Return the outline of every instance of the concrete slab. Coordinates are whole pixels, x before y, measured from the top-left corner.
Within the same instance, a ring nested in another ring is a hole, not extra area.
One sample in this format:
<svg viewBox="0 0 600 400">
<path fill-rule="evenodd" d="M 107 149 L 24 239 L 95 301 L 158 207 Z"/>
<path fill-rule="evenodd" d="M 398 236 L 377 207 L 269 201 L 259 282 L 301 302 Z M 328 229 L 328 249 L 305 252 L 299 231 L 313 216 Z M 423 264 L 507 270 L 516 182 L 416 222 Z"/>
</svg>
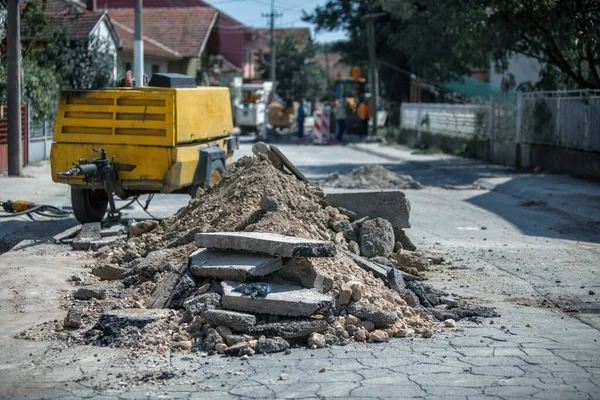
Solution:
<svg viewBox="0 0 600 400">
<path fill-rule="evenodd" d="M 124 225 L 120 224 L 116 224 L 109 227 L 101 229 L 101 237 L 104 238 L 122 235 L 123 234 L 125 234 L 126 229 Z"/>
<path fill-rule="evenodd" d="M 270 284 L 272 292 L 263 298 L 258 297 L 252 298 L 241 293 L 232 291 L 241 283 L 234 281 L 222 281 L 223 292 L 222 303 L 223 308 L 238 311 L 273 315 L 296 316 L 309 316 L 319 311 L 325 311 L 331 306 L 332 298 L 317 291 L 312 289 L 307 289 L 294 285 Z"/>
<path fill-rule="evenodd" d="M 202 233 L 196 234 L 195 239 L 196 244 L 200 247 L 223 250 L 230 250 L 254 253 L 260 253 L 289 258 L 304 257 L 333 257 L 337 252 L 335 245 L 331 243 L 317 240 L 306 239 L 270 233 L 246 232 L 219 232 L 217 233 Z"/>
<path fill-rule="evenodd" d="M 100 222 L 96 222 L 90 223 L 83 224 L 80 231 L 74 240 L 72 246 L 74 250 L 89 250 L 91 245 L 91 241 L 97 241 L 101 240 L 101 226 Z"/>
<path fill-rule="evenodd" d="M 104 264 L 94 268 L 92 271 L 92 274 L 102 279 L 107 280 L 117 280 L 121 279 L 128 270 L 127 268 L 124 268 L 117 265 L 108 264 Z"/>
<path fill-rule="evenodd" d="M 209 310 L 202 312 L 202 316 L 206 319 L 209 324 L 214 327 L 221 326 L 226 326 L 235 331 L 241 332 L 245 332 L 256 324 L 256 318 L 254 315 L 250 314 L 232 311 L 220 310 Z"/>
<path fill-rule="evenodd" d="M 282 268 L 282 261 L 281 257 L 233 252 L 217 251 L 203 248 L 196 251 L 190 255 L 188 263 L 190 271 L 195 277 L 208 277 L 229 280 L 244 281 L 250 278 L 264 276 L 277 271 Z"/>
<path fill-rule="evenodd" d="M 65 241 L 66 240 L 75 238 L 78 235 L 82 228 L 82 225 L 76 225 L 56 235 L 52 238 L 53 243 L 61 243 Z"/>
<path fill-rule="evenodd" d="M 337 207 L 341 207 L 355 212 L 358 218 L 366 217 L 375 218 L 379 217 L 388 220 L 394 228 L 410 228 L 409 218 L 410 208 L 410 203 L 403 192 L 398 190 L 358 191 L 355 190 L 351 191 L 337 192 L 327 189 L 326 193 L 325 201 L 332 206 Z"/>
</svg>

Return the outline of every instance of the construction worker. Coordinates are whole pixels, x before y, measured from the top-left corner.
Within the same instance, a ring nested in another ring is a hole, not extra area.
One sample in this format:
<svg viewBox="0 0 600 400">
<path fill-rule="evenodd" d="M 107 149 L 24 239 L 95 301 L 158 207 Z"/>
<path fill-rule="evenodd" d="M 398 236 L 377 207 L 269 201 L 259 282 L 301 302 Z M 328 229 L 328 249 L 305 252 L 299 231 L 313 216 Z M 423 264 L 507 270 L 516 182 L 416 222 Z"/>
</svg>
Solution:
<svg viewBox="0 0 600 400">
<path fill-rule="evenodd" d="M 367 98 L 361 98 L 361 101 L 358 107 L 357 111 L 357 115 L 360 120 L 360 140 L 364 140 L 368 134 L 368 122 L 372 115 L 372 110 Z"/>
<path fill-rule="evenodd" d="M 336 122 L 336 139 L 341 142 L 343 139 L 346 129 L 347 105 L 344 99 L 340 99 L 336 105 L 333 110 Z"/>
<path fill-rule="evenodd" d="M 297 117 L 296 117 L 298 128 L 298 134 L 297 132 L 298 139 L 302 139 L 304 136 L 304 126 L 305 114 L 304 103 L 304 99 L 302 99 L 299 103 L 299 105 L 297 111 Z"/>
</svg>

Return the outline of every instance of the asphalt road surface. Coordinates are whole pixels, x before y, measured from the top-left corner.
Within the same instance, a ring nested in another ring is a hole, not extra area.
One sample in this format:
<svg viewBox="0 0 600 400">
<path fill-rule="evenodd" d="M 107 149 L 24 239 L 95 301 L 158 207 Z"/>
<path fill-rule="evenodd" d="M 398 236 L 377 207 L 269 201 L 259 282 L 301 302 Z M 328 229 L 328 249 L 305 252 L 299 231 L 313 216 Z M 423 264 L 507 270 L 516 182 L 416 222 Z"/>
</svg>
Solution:
<svg viewBox="0 0 600 400">
<path fill-rule="evenodd" d="M 75 220 L 27 222 L 23 219 L 0 220 L 0 286 L 0 396 L 14 398 L 408 398 L 473 399 L 481 398 L 600 399 L 600 267 L 600 185 L 564 176 L 541 174 L 518 174 L 508 169 L 445 155 L 415 155 L 403 147 L 385 147 L 375 144 L 357 144 L 348 146 L 279 146 L 309 179 L 322 179 L 333 171 L 346 172 L 363 164 L 376 163 L 413 177 L 427 187 L 422 190 L 405 190 L 412 204 L 410 237 L 420 249 L 441 255 L 449 264 L 437 266 L 427 273 L 430 285 L 497 309 L 502 316 L 479 324 L 459 321 L 457 329 L 441 329 L 433 338 L 394 339 L 384 344 L 353 345 L 318 350 L 296 349 L 289 355 L 254 356 L 245 362 L 237 358 L 203 357 L 198 354 L 137 354 L 124 350 L 88 346 L 66 347 L 62 342 L 32 342 L 13 338 L 21 331 L 43 321 L 65 318 L 59 299 L 72 287 L 65 279 L 91 262 L 84 253 L 70 251 L 69 247 L 47 243 L 49 237 L 75 224 Z M 69 202 L 69 188 L 50 182 L 48 164 L 26 168 L 27 178 L 0 177 L 2 200 L 21 198 L 61 206 Z M 158 217 L 168 217 L 189 200 L 184 195 L 162 195 L 155 198 L 149 212 Z M 126 218 L 144 218 L 144 212 L 137 206 L 125 211 Z M 236 156 L 250 155 L 250 144 L 244 144 Z M 278 380 L 281 373 L 289 374 L 289 380 Z"/>
</svg>

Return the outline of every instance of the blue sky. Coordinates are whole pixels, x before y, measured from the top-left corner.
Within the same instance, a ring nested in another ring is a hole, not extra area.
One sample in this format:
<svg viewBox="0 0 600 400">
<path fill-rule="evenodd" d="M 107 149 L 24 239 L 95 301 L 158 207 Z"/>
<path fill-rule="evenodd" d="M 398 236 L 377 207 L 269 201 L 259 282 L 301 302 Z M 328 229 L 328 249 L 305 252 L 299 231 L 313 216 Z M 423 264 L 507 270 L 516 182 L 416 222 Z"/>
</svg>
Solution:
<svg viewBox="0 0 600 400">
<path fill-rule="evenodd" d="M 313 38 L 318 42 L 328 42 L 343 39 L 345 34 L 341 31 L 335 32 L 328 32 L 315 35 L 314 26 L 301 21 L 302 11 L 312 12 L 316 6 L 324 5 L 327 0 L 275 0 L 275 9 L 277 13 L 281 13 L 284 15 L 276 19 L 276 27 L 310 27 L 313 34 Z M 262 17 L 262 14 L 270 12 L 271 0 L 207 0 L 206 2 L 225 13 L 231 16 L 246 25 L 259 28 L 264 28 L 268 27 L 268 22 L 266 17 Z"/>
</svg>

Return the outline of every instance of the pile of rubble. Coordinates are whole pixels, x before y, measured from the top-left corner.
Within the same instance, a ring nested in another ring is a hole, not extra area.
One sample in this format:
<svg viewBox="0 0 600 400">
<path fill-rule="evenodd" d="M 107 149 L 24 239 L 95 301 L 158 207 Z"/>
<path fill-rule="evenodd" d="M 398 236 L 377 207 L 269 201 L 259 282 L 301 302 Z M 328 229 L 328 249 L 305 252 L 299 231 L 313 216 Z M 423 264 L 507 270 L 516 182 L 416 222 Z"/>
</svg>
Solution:
<svg viewBox="0 0 600 400">
<path fill-rule="evenodd" d="M 333 207 L 321 189 L 285 171 L 265 155 L 243 158 L 227 169 L 221 181 L 205 192 L 200 190 L 187 206 L 159 224 L 154 221 L 144 221 L 130 227 L 128 241 L 99 248 L 94 254 L 97 259 L 91 274 L 72 277 L 80 287 L 70 296 L 67 317 L 21 333 L 22 338 L 54 337 L 68 342 L 164 351 L 170 350 L 199 351 L 240 356 L 289 350 L 292 345 L 306 345 L 315 348 L 365 341 L 381 342 L 393 337 L 432 336 L 439 325 L 436 319 L 462 318 L 494 311 L 471 309 L 460 301 L 421 284 L 414 272 L 428 264 L 428 260 L 414 252 L 415 248 L 402 229 L 381 217 L 362 217 L 343 207 Z M 406 224 L 409 206 L 405 201 Z"/>
<path fill-rule="evenodd" d="M 352 170 L 346 174 L 341 175 L 337 172 L 330 174 L 322 183 L 322 185 L 328 187 L 352 189 L 423 189 L 422 184 L 415 180 L 409 175 L 405 175 L 397 174 L 380 165 L 375 164 L 371 165 L 365 165 Z"/>
</svg>

